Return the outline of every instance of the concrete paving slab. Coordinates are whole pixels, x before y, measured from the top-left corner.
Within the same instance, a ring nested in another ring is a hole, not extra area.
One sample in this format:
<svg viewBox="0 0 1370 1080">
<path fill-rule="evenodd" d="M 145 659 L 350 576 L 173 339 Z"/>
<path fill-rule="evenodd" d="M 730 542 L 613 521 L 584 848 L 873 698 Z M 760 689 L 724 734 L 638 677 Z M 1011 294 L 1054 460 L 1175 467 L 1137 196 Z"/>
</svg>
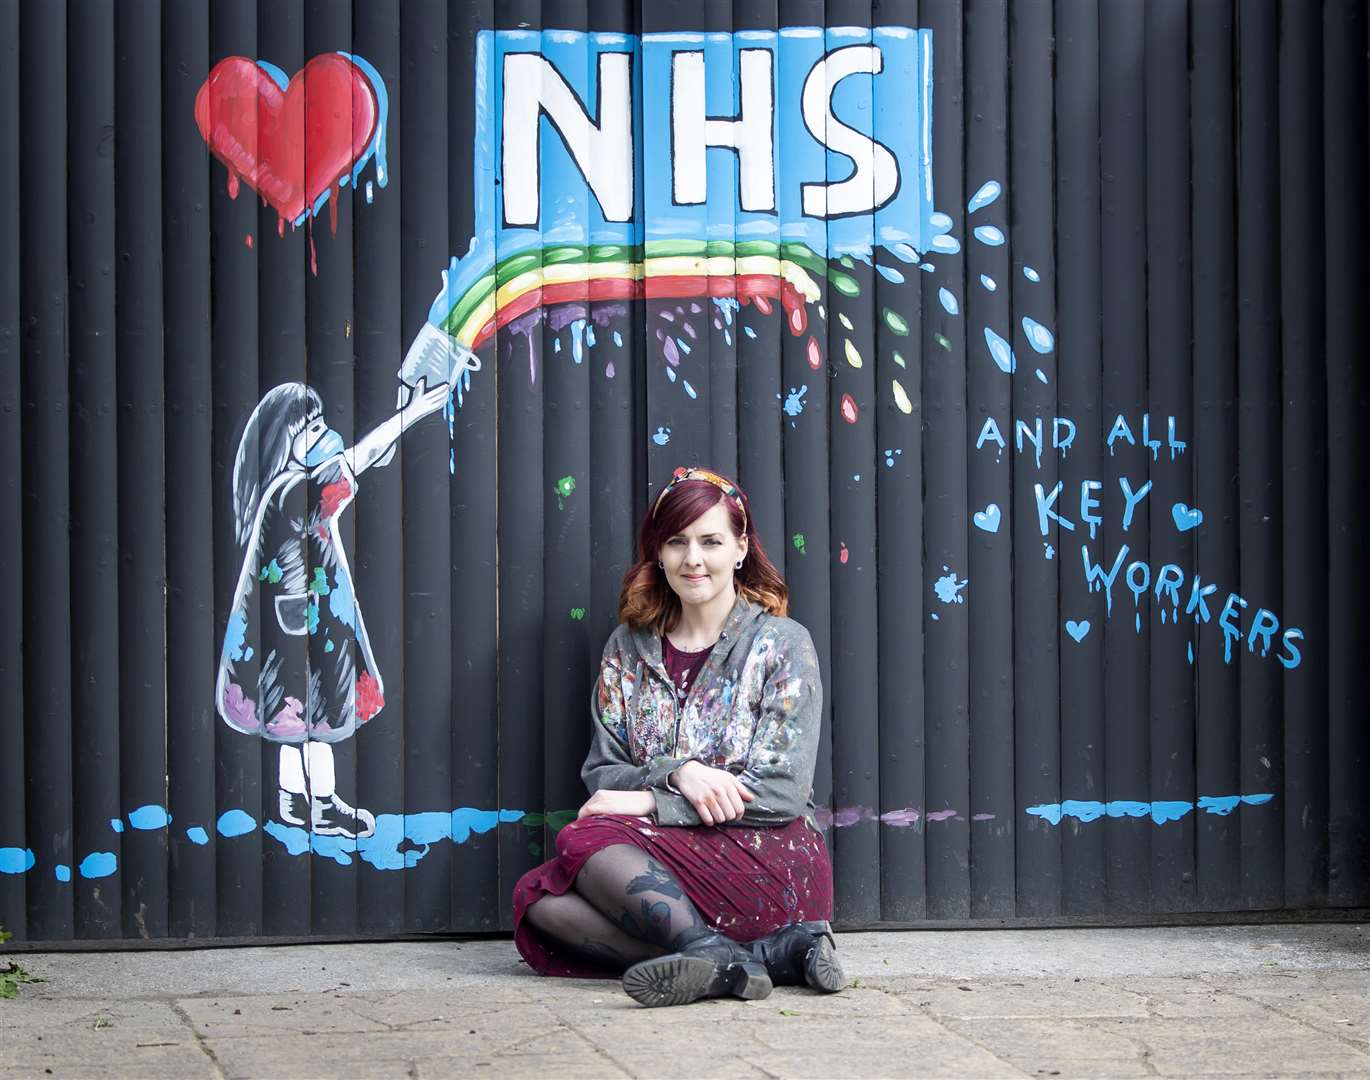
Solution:
<svg viewBox="0 0 1370 1080">
<path fill-rule="evenodd" d="M 0 1077 L 61 1076 L 618 1077 L 828 1077 L 1216 1075 L 1370 1077 L 1370 942 L 1364 927 L 1341 925 L 1127 930 L 888 932 L 839 935 L 838 946 L 852 984 L 838 996 L 782 987 L 760 1002 L 710 1001 L 679 1009 L 643 1009 L 624 995 L 616 980 L 542 979 L 520 962 L 507 939 L 237 949 L 171 953 L 24 954 L 22 964 L 48 981 L 25 986 L 17 1000 L 0 1002 Z"/>
</svg>

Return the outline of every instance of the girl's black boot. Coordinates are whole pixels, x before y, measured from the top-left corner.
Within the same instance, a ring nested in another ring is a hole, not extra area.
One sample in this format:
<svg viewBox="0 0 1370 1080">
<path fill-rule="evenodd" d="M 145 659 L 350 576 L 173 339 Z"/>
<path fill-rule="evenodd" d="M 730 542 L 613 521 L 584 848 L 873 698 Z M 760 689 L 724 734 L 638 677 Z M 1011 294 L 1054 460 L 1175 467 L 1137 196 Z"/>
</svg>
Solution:
<svg viewBox="0 0 1370 1080">
<path fill-rule="evenodd" d="M 700 999 L 733 996 L 744 999 L 762 999 L 770 994 L 773 985 L 765 966 L 750 949 L 721 934 L 710 932 L 695 938 L 683 946 L 678 952 L 641 961 L 626 970 L 622 982 L 625 992 L 639 1003 L 650 1007 L 686 1004 Z"/>
<path fill-rule="evenodd" d="M 764 965 L 774 985 L 787 986 L 807 986 L 824 993 L 838 992 L 846 985 L 845 975 L 836 954 L 831 927 L 827 921 L 818 920 L 791 924 L 766 937 L 749 943 L 753 956 Z"/>
</svg>

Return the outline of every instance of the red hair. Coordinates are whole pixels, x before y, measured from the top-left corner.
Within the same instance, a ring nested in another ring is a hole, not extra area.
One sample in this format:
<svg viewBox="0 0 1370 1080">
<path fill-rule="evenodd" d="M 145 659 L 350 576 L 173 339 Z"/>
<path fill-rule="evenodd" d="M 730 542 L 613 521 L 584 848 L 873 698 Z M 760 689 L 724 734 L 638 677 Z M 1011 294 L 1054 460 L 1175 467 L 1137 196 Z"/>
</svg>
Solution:
<svg viewBox="0 0 1370 1080">
<path fill-rule="evenodd" d="M 754 518 L 744 491 L 733 483 L 739 499 L 728 498 L 718 487 L 708 481 L 693 479 L 680 482 L 666 492 L 654 509 L 649 508 L 640 528 L 639 561 L 626 572 L 619 600 L 619 620 L 636 629 L 645 629 L 661 635 L 675 628 L 681 613 L 680 600 L 657 565 L 661 546 L 721 502 L 726 506 L 733 536 L 748 539 L 748 552 L 741 568 L 735 572 L 734 583 L 738 593 L 773 615 L 784 616 L 788 610 L 788 587 L 766 554 L 755 529 Z"/>
</svg>

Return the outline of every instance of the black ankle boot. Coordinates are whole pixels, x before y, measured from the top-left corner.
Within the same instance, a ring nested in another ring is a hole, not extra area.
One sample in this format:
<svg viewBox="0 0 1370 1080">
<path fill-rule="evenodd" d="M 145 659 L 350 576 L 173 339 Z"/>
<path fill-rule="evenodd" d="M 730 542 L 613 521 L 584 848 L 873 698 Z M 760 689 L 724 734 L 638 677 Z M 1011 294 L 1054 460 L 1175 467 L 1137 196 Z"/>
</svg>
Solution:
<svg viewBox="0 0 1370 1080">
<path fill-rule="evenodd" d="M 838 992 L 846 985 L 845 975 L 836 954 L 829 922 L 820 920 L 791 924 L 764 938 L 751 942 L 749 947 L 755 959 L 763 963 L 774 985 L 787 986 L 807 986 L 824 993 Z"/>
<path fill-rule="evenodd" d="M 750 949 L 719 933 L 708 933 L 689 942 L 678 952 L 642 961 L 627 969 L 621 982 L 626 993 L 641 1004 L 651 1007 L 686 1004 L 700 999 L 733 996 L 744 999 L 762 999 L 770 994 L 773 985 L 764 964 L 755 957 Z"/>
</svg>

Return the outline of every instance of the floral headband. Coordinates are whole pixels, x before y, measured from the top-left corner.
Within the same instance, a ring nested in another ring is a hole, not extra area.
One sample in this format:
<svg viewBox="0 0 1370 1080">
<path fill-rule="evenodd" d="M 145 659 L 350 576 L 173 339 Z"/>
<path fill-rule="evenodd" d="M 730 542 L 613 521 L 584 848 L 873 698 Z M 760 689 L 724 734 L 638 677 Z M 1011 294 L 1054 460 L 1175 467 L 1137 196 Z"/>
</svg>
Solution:
<svg viewBox="0 0 1370 1080">
<path fill-rule="evenodd" d="M 744 536 L 746 532 L 746 508 L 740 492 L 736 486 L 724 477 L 710 470 L 697 467 L 678 467 L 674 471 L 671 479 L 658 495 L 653 506 L 652 515 L 654 519 L 664 497 L 673 489 L 682 483 L 691 480 L 701 480 L 711 484 L 718 488 L 729 498 L 733 500 L 741 511 L 743 520 L 742 529 Z"/>
</svg>

